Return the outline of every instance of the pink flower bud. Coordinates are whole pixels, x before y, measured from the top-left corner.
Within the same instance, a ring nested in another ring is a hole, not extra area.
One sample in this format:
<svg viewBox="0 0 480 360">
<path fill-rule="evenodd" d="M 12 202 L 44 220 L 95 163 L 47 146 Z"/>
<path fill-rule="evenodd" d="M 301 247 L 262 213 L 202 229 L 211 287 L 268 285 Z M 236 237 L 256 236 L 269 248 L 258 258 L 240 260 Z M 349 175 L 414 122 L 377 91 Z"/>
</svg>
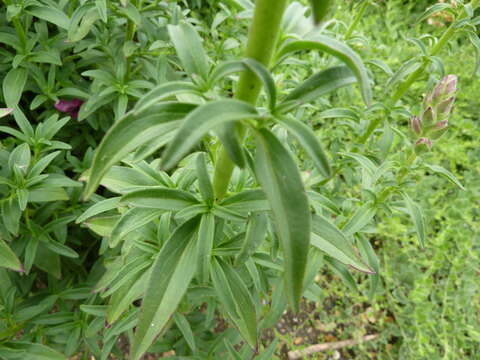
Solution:
<svg viewBox="0 0 480 360">
<path fill-rule="evenodd" d="M 422 131 L 422 123 L 421 119 L 417 116 L 413 116 L 410 120 L 410 124 L 412 129 L 417 135 L 421 135 Z"/>
<path fill-rule="evenodd" d="M 448 119 L 447 119 L 437 123 L 429 133 L 429 136 L 432 138 L 430 139 L 436 140 L 438 139 L 446 133 L 448 129 Z"/>
<path fill-rule="evenodd" d="M 424 126 L 429 126 L 435 123 L 436 119 L 436 117 L 433 109 L 430 105 L 424 112 L 422 116 L 422 122 L 426 125 Z"/>
<path fill-rule="evenodd" d="M 457 85 L 458 79 L 456 75 L 452 74 L 445 76 L 435 88 L 433 92 L 433 101 L 437 103 L 442 100 L 446 97 L 450 97 L 455 94 L 457 89 Z"/>
<path fill-rule="evenodd" d="M 430 139 L 426 138 L 420 138 L 415 144 L 415 152 L 418 154 L 424 153 L 430 151 L 433 145 L 432 141 Z"/>
<path fill-rule="evenodd" d="M 452 111 L 455 100 L 455 96 L 454 98 L 453 96 L 448 99 L 442 102 L 438 105 L 437 109 L 439 116 L 443 117 L 447 117 L 451 112 Z"/>
<path fill-rule="evenodd" d="M 446 84 L 446 91 L 448 95 L 452 95 L 456 92 L 458 79 L 456 75 L 449 75 L 445 78 Z"/>
</svg>

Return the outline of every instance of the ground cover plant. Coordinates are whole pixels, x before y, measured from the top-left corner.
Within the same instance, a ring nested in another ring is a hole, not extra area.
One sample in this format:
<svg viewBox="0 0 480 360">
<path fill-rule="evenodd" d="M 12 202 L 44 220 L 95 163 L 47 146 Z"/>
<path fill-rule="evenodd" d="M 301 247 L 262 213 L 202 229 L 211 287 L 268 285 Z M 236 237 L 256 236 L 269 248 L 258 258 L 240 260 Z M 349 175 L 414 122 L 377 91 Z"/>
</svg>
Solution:
<svg viewBox="0 0 480 360">
<path fill-rule="evenodd" d="M 463 97 L 464 88 L 475 94 L 475 52 L 480 52 L 475 13 L 478 1 L 431 4 L 416 2 L 255 1 L 207 2 L 119 1 L 4 1 L 0 27 L 2 88 L 0 166 L 0 359 L 141 358 L 147 352 L 196 359 L 227 357 L 233 359 L 286 357 L 282 346 L 296 347 L 295 325 L 284 333 L 273 330 L 286 310 L 316 324 L 324 304 L 332 326 L 321 326 L 342 340 L 379 332 L 375 345 L 339 355 L 354 358 L 473 358 L 478 351 L 474 294 L 478 246 L 475 241 L 477 211 L 472 201 L 478 194 L 478 152 L 475 146 L 475 97 Z M 359 311 L 368 320 L 358 323 Z M 458 55 L 449 59 L 448 50 Z"/>
</svg>

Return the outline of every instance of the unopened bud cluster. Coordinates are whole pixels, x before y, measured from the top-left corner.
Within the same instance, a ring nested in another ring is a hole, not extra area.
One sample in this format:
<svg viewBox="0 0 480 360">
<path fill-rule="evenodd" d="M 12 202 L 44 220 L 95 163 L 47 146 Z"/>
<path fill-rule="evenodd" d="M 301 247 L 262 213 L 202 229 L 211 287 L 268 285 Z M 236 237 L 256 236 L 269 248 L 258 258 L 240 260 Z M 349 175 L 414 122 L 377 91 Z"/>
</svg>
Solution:
<svg viewBox="0 0 480 360">
<path fill-rule="evenodd" d="M 448 130 L 448 120 L 453 108 L 455 100 L 455 96 L 457 88 L 457 75 L 447 75 L 441 81 L 425 99 L 422 116 L 415 116 L 411 118 L 410 125 L 417 138 L 414 150 L 418 153 L 429 151 L 433 145 L 433 141 L 441 137 Z"/>
</svg>

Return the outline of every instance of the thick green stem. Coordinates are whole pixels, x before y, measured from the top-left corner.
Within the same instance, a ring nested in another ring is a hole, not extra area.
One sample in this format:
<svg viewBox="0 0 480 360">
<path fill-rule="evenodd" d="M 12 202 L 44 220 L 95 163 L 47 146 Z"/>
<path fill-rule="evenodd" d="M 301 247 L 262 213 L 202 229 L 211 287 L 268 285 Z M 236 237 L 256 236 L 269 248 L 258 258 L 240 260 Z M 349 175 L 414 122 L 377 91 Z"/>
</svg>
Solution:
<svg viewBox="0 0 480 360">
<path fill-rule="evenodd" d="M 255 10 L 252 24 L 250 29 L 245 56 L 256 60 L 269 67 L 276 45 L 279 35 L 281 22 L 286 5 L 287 0 L 257 0 L 255 6 Z M 235 166 L 222 146 L 219 151 L 216 163 L 213 183 L 216 199 L 222 199 L 225 195 Z M 235 98 L 252 104 L 256 103 L 262 86 L 261 82 L 254 73 L 247 71 L 240 75 L 238 87 L 235 94 Z M 242 126 L 238 126 L 238 134 L 242 142 L 247 130 Z"/>
<path fill-rule="evenodd" d="M 368 0 L 365 0 L 363 4 L 360 5 L 360 8 L 356 15 L 354 19 L 348 28 L 344 36 L 345 41 L 346 40 L 350 39 L 353 33 L 353 32 L 358 25 L 365 12 L 367 7 L 369 3 Z"/>
</svg>

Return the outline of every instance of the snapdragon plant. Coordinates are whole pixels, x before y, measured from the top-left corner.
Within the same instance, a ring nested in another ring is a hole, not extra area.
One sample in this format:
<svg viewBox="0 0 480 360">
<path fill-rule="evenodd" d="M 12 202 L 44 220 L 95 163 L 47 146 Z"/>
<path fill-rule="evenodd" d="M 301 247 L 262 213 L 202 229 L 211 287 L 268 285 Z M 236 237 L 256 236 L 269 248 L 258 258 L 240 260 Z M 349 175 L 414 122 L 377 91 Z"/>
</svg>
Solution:
<svg viewBox="0 0 480 360">
<path fill-rule="evenodd" d="M 445 74 L 439 54 L 457 34 L 462 33 L 480 50 L 474 13 L 478 3 L 439 4 L 428 9 L 418 22 L 439 11 L 450 11 L 455 19 L 439 39 L 428 37 L 407 40 L 419 47 L 418 57 L 406 62 L 395 72 L 379 59 L 362 60 L 357 27 L 373 2 L 365 0 L 358 4 L 352 23 L 343 24 L 333 19 L 334 1 L 312 0 L 309 7 L 285 0 L 234 1 L 240 18 L 250 22 L 244 55 L 233 60 L 213 51 L 205 30 L 186 8 L 162 1 L 5 1 L 7 26 L 1 29 L 2 51 L 9 62 L 2 86 L 5 109 L 0 110 L 1 119 L 9 122 L 0 131 L 10 136 L 0 146 L 0 267 L 0 273 L 1 317 L 7 320 L 0 327 L 0 357 L 15 359 L 26 354 L 61 360 L 80 351 L 85 359 L 91 354 L 105 360 L 113 353 L 122 357 L 118 339 L 128 339 L 131 359 L 138 360 L 148 351 L 163 352 L 175 348 L 179 357 L 211 360 L 219 357 L 271 359 L 278 343 L 261 348 L 261 333 L 274 326 L 288 307 L 298 312 L 303 298 L 318 301 L 321 290 L 314 278 L 326 265 L 352 289 L 357 289 L 355 275 L 369 279 L 369 299 L 373 299 L 380 283 L 381 265 L 369 238 L 382 216 L 405 213 L 410 215 L 421 246 L 428 246 L 425 215 L 408 191 L 413 182 L 427 172 L 441 175 L 460 188 L 464 188 L 450 171 L 428 161 L 428 154 L 447 129 L 457 90 L 457 77 Z M 283 72 L 314 60 L 318 61 L 303 81 L 289 79 Z M 417 85 L 427 95 L 411 110 L 404 100 Z M 334 96 L 352 104 L 349 108 L 333 108 L 328 100 Z M 389 76 L 386 84 L 376 83 L 373 68 Z M 227 331 L 215 332 L 217 322 L 228 321 Z M 79 179 L 86 182 L 81 202 Z M 211 29 L 223 20 L 215 17 Z M 27 108 L 25 94 L 33 97 Z M 87 237 L 85 228 L 97 235 Z M 326 133 L 333 122 L 336 130 Z"/>
<path fill-rule="evenodd" d="M 336 175 L 336 169 L 311 127 L 295 117 L 295 110 L 312 100 L 343 87 L 357 84 L 366 106 L 372 107 L 371 81 L 364 63 L 348 45 L 312 26 L 299 37 L 282 31 L 282 21 L 289 22 L 286 1 L 258 0 L 255 5 L 244 59 L 212 65 L 205 54 L 199 35 L 190 24 L 169 25 L 168 30 L 186 79 L 162 84 L 140 99 L 133 108 L 109 130 L 97 150 L 89 173 L 85 195 L 88 199 L 100 183 L 114 190 L 115 183 L 127 178 L 130 171 L 142 181 L 133 180 L 118 190 L 120 197 L 101 201 L 87 211 L 89 217 L 117 206 L 121 215 L 91 221 L 112 223 L 106 233 L 109 247 L 119 249 L 119 254 L 108 267 L 97 288 L 111 297 L 107 318 L 112 323 L 137 299 L 142 300 L 131 351 L 131 359 L 139 359 L 149 348 L 155 339 L 175 323 L 181 330 L 194 354 L 198 352 L 183 313 L 191 313 L 206 305 L 208 314 L 213 314 L 217 308 L 230 320 L 247 346 L 244 351 L 254 353 L 262 330 L 272 325 L 288 304 L 298 311 L 301 297 L 307 291 L 315 291 L 314 277 L 321 263 L 325 261 L 342 273 L 348 273 L 348 267 L 369 274 L 378 273 L 378 261 L 368 240 L 359 234 L 383 207 L 389 194 L 400 194 L 415 223 L 421 242 L 425 243 L 425 226 L 422 211 L 401 188 L 409 167 L 399 169 L 397 184 L 386 188 L 354 211 L 350 217 L 335 221 L 341 215 L 335 203 L 322 191 Z M 271 68 L 277 67 L 291 55 L 304 50 L 319 51 L 337 58 L 340 64 L 316 73 L 284 96 L 279 96 Z M 396 165 L 388 161 L 378 164 L 361 154 L 352 152 L 342 155 L 362 164 L 365 188 L 375 194 L 375 185 L 389 180 Z M 307 191 L 298 160 L 284 141 L 291 136 L 302 147 L 314 166 L 314 181 Z M 455 86 L 448 77 L 438 88 L 447 86 L 447 100 L 440 100 L 436 89 L 435 102 L 448 101 L 438 112 L 449 115 Z M 241 73 L 232 98 L 226 97 L 217 85 L 234 73 Z M 317 22 L 324 20 L 331 2 L 312 1 L 312 11 Z M 412 81 L 412 74 L 392 97 L 395 103 Z M 262 314 L 262 305 L 273 289 L 272 304 L 266 314 Z M 163 147 L 160 158 L 149 163 L 142 160 Z M 411 146 L 407 160 L 410 165 L 414 162 L 415 150 Z M 306 8 L 300 8 L 298 20 L 304 18 Z M 374 121 L 366 131 L 368 137 L 376 125 Z M 114 167 L 120 160 L 131 167 Z M 201 292 L 206 301 L 197 299 Z M 417 148 L 425 142 L 420 138 Z M 446 170 L 438 171 L 451 177 Z"/>
</svg>

